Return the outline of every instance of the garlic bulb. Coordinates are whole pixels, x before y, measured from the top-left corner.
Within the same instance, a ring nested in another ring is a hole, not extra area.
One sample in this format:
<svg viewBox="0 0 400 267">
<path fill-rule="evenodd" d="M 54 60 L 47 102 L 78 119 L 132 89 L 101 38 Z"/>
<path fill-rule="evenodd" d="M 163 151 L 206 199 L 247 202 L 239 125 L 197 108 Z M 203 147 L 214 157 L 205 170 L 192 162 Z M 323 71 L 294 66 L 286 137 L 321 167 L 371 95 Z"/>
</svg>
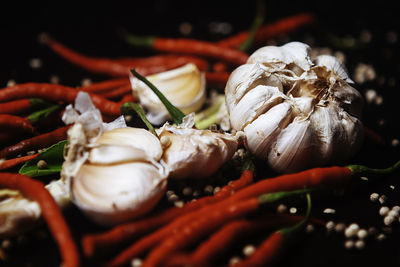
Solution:
<svg viewBox="0 0 400 267">
<path fill-rule="evenodd" d="M 335 163 L 346 160 L 356 152 L 362 142 L 363 132 L 363 126 L 360 120 L 363 102 L 362 97 L 358 91 L 349 85 L 351 81 L 344 66 L 333 56 L 323 55 L 319 56 L 312 62 L 309 56 L 310 46 L 299 42 L 291 42 L 280 47 L 270 46 L 261 48 L 253 53 L 245 64 L 234 70 L 229 79 L 225 88 L 227 109 L 230 115 L 232 129 L 244 131 L 246 138 L 246 145 L 252 153 L 268 162 L 273 169 L 278 172 L 292 172 L 312 167 Z"/>
<path fill-rule="evenodd" d="M 194 64 L 190 63 L 176 69 L 171 70 L 147 76 L 146 77 L 150 82 L 154 84 L 173 105 L 180 109 L 183 113 L 188 114 L 200 110 L 206 98 L 205 81 L 205 77 Z M 141 104 L 147 111 L 146 117 L 153 125 L 160 125 L 170 118 L 169 113 L 159 99 L 149 87 L 135 77 L 130 77 L 133 93 L 137 95 Z"/>
<path fill-rule="evenodd" d="M 16 190 L 2 189 L 0 192 L 0 237 L 5 236 L 12 236 L 26 232 L 33 228 L 40 221 L 41 215 L 41 209 L 38 203 L 32 200 L 26 198 Z M 65 186 L 63 181 L 61 179 L 50 182 L 46 187 L 46 188 L 53 197 L 58 205 L 62 208 L 66 207 L 70 202 L 69 196 L 65 190 Z"/>
<path fill-rule="evenodd" d="M 169 166 L 171 179 L 194 178 L 200 178 L 209 176 L 218 170 L 222 164 L 229 160 L 233 155 L 237 148 L 238 139 L 241 134 L 232 135 L 224 133 L 218 133 L 207 130 L 202 130 L 191 128 L 193 122 L 185 127 L 181 126 L 174 126 L 167 123 L 161 128 L 157 130 L 164 149 L 163 160 Z"/>
<path fill-rule="evenodd" d="M 165 192 L 169 170 L 161 159 L 163 152 L 159 139 L 151 133 L 143 129 L 127 127 L 123 125 L 118 121 L 104 125 L 101 121 L 95 121 L 90 113 L 96 111 L 90 108 L 85 108 L 79 115 L 68 118 L 75 123 L 68 132 L 68 149 L 62 169 L 62 176 L 68 187 L 73 203 L 91 219 L 96 222 L 103 225 L 114 225 L 138 217 L 150 211 L 158 202 Z M 92 121 L 86 121 L 87 117 Z"/>
</svg>

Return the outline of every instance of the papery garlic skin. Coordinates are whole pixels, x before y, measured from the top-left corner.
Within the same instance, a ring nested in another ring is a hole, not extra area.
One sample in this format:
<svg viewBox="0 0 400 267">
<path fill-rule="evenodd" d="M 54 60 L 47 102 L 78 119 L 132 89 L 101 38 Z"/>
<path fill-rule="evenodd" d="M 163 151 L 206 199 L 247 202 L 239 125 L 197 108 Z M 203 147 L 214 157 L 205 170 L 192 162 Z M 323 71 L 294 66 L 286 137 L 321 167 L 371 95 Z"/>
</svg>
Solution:
<svg viewBox="0 0 400 267">
<path fill-rule="evenodd" d="M 171 70 L 147 76 L 146 77 L 149 81 L 157 87 L 170 102 L 184 113 L 187 114 L 200 110 L 206 99 L 205 76 L 194 64 L 190 63 L 181 67 Z M 160 125 L 170 118 L 169 113 L 159 99 L 151 89 L 141 81 L 133 76 L 131 76 L 130 79 L 132 87 L 133 93 L 138 96 L 140 103 L 147 112 L 146 115 L 147 119 L 154 125 Z"/>
<path fill-rule="evenodd" d="M 225 89 L 227 110 L 229 111 L 232 128 L 239 131 L 244 131 L 246 138 L 245 144 L 252 153 L 268 162 L 272 169 L 281 173 L 293 172 L 312 167 L 342 162 L 352 156 L 358 149 L 363 139 L 363 127 L 360 120 L 363 103 L 362 97 L 358 91 L 349 85 L 351 81 L 346 70 L 339 60 L 332 56 L 324 55 L 319 56 L 312 62 L 309 56 L 310 49 L 308 45 L 298 42 L 292 42 L 280 47 L 272 46 L 263 47 L 253 53 L 249 58 L 246 64 L 240 66 L 232 72 Z"/>
<path fill-rule="evenodd" d="M 226 162 L 232 157 L 237 148 L 239 135 L 232 135 L 224 133 L 218 133 L 207 130 L 202 130 L 185 127 L 181 127 L 165 124 L 158 132 L 160 139 L 164 145 L 163 161 L 169 166 L 171 172 L 169 177 L 172 179 L 201 178 L 210 176 L 214 173 Z"/>
</svg>

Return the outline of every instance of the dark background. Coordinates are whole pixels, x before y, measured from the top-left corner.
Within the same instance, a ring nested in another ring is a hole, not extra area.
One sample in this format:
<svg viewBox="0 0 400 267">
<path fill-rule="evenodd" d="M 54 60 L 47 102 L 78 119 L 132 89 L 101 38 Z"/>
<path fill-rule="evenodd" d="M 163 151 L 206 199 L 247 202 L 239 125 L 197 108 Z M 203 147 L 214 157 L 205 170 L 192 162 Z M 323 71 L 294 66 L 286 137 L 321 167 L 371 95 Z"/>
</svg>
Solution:
<svg viewBox="0 0 400 267">
<path fill-rule="evenodd" d="M 49 82 L 51 76 L 58 75 L 61 84 L 79 86 L 83 78 L 89 78 L 94 81 L 107 79 L 106 76 L 92 74 L 70 64 L 37 42 L 38 33 L 47 32 L 57 40 L 84 54 L 102 57 L 140 56 L 151 55 L 149 51 L 142 49 L 135 49 L 124 43 L 117 33 L 122 28 L 139 35 L 156 35 L 166 37 L 180 37 L 178 25 L 188 21 L 193 27 L 191 34 L 186 37 L 215 41 L 227 36 L 209 31 L 210 22 L 229 22 L 232 26 L 232 34 L 248 29 L 255 13 L 255 4 L 251 1 L 165 1 L 147 0 L 143 1 L 62 1 L 36 2 L 16 1 L 6 4 L 2 3 L 0 18 L 0 87 L 5 87 L 10 78 L 19 83 L 26 82 Z M 396 33 L 400 39 L 399 16 L 393 3 L 384 1 L 308 1 L 266 1 L 266 22 L 272 22 L 280 18 L 304 12 L 314 13 L 318 20 L 317 25 L 303 29 L 295 33 L 275 38 L 277 44 L 295 40 L 303 41 L 313 39 L 313 46 L 330 47 L 334 51 L 342 51 L 347 57 L 346 65 L 352 77 L 356 65 L 360 62 L 373 65 L 378 76 L 376 80 L 354 86 L 363 94 L 368 89 L 375 89 L 385 100 L 382 105 L 366 105 L 363 120 L 365 125 L 382 136 L 386 144 L 380 146 L 368 143 L 355 157 L 351 163 L 361 163 L 376 167 L 385 167 L 399 159 L 399 146 L 394 147 L 390 144 L 394 138 L 400 139 L 398 94 L 400 85 L 399 40 L 395 42 L 388 41 L 388 33 Z M 373 239 L 368 239 L 364 250 L 345 250 L 343 246 L 344 239 L 342 234 L 327 234 L 324 229 L 318 229 L 312 234 L 304 236 L 294 244 L 282 259 L 281 266 L 381 266 L 385 264 L 392 266 L 400 266 L 400 225 L 396 222 L 392 228 L 392 232 L 385 241 L 379 242 Z M 382 229 L 382 219 L 378 214 L 379 204 L 369 202 L 369 195 L 374 191 L 388 196 L 388 206 L 400 205 L 400 174 L 398 172 L 384 181 L 377 183 L 362 183 L 341 195 L 331 195 L 316 203 L 313 211 L 315 215 L 325 219 L 348 223 L 356 222 L 363 227 L 375 226 Z M 357 49 L 335 46 L 327 39 L 327 33 L 343 38 L 352 37 L 357 40 L 363 30 L 370 31 L 372 38 L 369 44 Z M 24 255 L 35 264 L 31 265 L 21 264 L 21 266 L 41 266 L 41 259 L 57 252 L 48 248 L 53 245 L 47 241 L 40 241 L 37 246 L 27 246 Z M 33 58 L 42 59 L 42 68 L 32 69 L 28 62 Z M 325 207 L 334 208 L 338 211 L 334 216 L 321 213 Z M 15 259 L 23 255 L 15 253 L 13 267 L 19 264 Z M 394 190 L 389 189 L 389 185 L 396 185 Z M 52 261 L 57 266 L 58 258 Z"/>
</svg>

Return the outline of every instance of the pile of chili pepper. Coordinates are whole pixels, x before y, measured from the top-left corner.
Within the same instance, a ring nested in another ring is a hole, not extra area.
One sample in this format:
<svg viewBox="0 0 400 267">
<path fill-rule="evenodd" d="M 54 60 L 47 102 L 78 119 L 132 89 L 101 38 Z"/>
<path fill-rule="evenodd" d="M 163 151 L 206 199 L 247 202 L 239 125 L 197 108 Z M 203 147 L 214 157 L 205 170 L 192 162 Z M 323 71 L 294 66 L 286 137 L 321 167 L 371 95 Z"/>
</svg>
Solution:
<svg viewBox="0 0 400 267">
<path fill-rule="evenodd" d="M 41 150 L 66 139 L 68 126 L 63 125 L 61 119 L 65 106 L 73 102 L 80 91 L 88 92 L 95 106 L 101 111 L 104 121 L 111 121 L 121 115 L 121 107 L 124 103 L 138 101 L 131 93 L 129 74 L 132 67 L 143 76 L 175 68 L 191 62 L 206 74 L 207 87 L 222 90 L 232 70 L 247 61 L 248 53 L 239 49 L 251 36 L 254 49 L 274 37 L 292 32 L 315 23 L 315 17 L 311 14 L 298 14 L 267 24 L 259 25 L 254 32 L 245 31 L 216 42 L 182 38 L 139 37 L 126 34 L 125 39 L 130 44 L 144 46 L 154 51 L 154 55 L 147 57 L 123 58 L 115 59 L 90 57 L 75 51 L 45 34 L 40 35 L 40 41 L 64 59 L 90 72 L 110 76 L 108 80 L 77 87 L 46 83 L 28 83 L 18 84 L 0 89 L 0 160 L 0 188 L 18 189 L 24 196 L 38 202 L 41 208 L 43 217 L 58 247 L 63 266 L 70 267 L 87 265 L 100 266 L 126 266 L 134 259 L 140 259 L 141 266 L 211 266 L 229 263 L 222 256 L 249 237 L 259 240 L 255 250 L 250 256 L 234 264 L 236 266 L 266 266 L 276 260 L 293 238 L 299 235 L 307 222 L 323 227 L 324 221 L 312 215 L 310 198 L 326 190 L 343 190 L 367 175 L 384 176 L 399 169 L 399 162 L 386 169 L 373 169 L 360 165 L 338 166 L 311 169 L 298 173 L 283 175 L 272 178 L 251 168 L 246 168 L 229 183 L 225 182 L 215 194 L 205 196 L 187 202 L 181 207 L 162 205 L 155 211 L 143 218 L 107 229 L 97 229 L 74 235 L 72 228 L 40 180 L 16 173 L 22 164 L 39 156 Z M 274 203 L 285 198 L 307 199 L 307 210 L 303 215 L 279 214 L 274 211 Z M 30 116 L 38 111 L 50 109 L 50 105 L 57 105 L 43 117 Z M 371 131 L 371 136 L 380 137 Z"/>
</svg>

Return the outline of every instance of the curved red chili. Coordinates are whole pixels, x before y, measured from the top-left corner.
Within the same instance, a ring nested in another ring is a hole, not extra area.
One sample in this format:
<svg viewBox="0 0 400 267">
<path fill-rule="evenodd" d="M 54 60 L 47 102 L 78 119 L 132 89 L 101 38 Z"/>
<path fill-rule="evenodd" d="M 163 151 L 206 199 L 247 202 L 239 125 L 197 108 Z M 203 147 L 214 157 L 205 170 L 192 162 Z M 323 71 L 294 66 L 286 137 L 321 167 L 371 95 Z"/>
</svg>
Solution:
<svg viewBox="0 0 400 267">
<path fill-rule="evenodd" d="M 35 129 L 31 124 L 28 119 L 21 117 L 13 115 L 4 114 L 0 114 L 0 129 L 3 131 L 14 131 L 18 132 L 23 131 L 23 132 L 33 134 L 35 131 Z"/>
<path fill-rule="evenodd" d="M 30 151 L 48 147 L 54 144 L 67 138 L 67 131 L 70 126 L 64 126 L 53 131 L 40 135 L 21 141 L 16 144 L 3 148 L 0 152 L 0 158 L 7 158 L 14 157 L 20 154 Z"/>
<path fill-rule="evenodd" d="M 29 155 L 21 157 L 11 159 L 3 161 L 4 162 L 0 163 L 0 171 L 1 171 L 14 167 L 18 165 L 26 162 L 35 158 L 40 154 L 38 153 L 37 153 L 33 155 Z"/>
<path fill-rule="evenodd" d="M 35 97 L 44 99 L 49 101 L 56 102 L 61 102 L 74 103 L 76 97 L 79 91 L 70 87 L 57 84 L 39 83 L 26 83 L 24 84 L 20 84 L 13 86 L 0 89 L 0 102 L 3 102 L 18 99 L 29 97 Z M 119 104 L 108 100 L 98 95 L 92 94 L 89 93 L 93 103 L 100 111 L 106 115 L 117 116 L 121 115 L 120 108 Z"/>
<path fill-rule="evenodd" d="M 209 42 L 200 40 L 180 38 L 175 39 L 173 38 L 145 37 L 141 37 L 130 35 L 126 35 L 126 41 L 129 43 L 134 45 L 145 46 L 161 52 L 178 53 L 196 55 L 214 59 L 226 62 L 231 64 L 235 66 L 244 64 L 248 58 L 247 54 L 239 50 L 231 48 L 222 47 L 216 44 Z"/>
<path fill-rule="evenodd" d="M 315 23 L 316 18 L 312 14 L 306 13 L 303 13 L 287 17 L 279 20 L 271 24 L 267 24 L 259 27 L 254 37 L 253 43 L 258 44 L 265 44 L 269 39 L 273 38 L 282 34 L 293 32 L 300 28 L 310 24 Z M 222 40 L 217 43 L 220 46 L 226 47 L 239 48 L 249 37 L 250 31 L 244 31 L 235 35 Z"/>
<path fill-rule="evenodd" d="M 21 99 L 17 100 L 4 103 L 0 103 L 0 114 L 11 114 L 16 115 L 21 114 L 30 110 L 32 106 L 31 103 L 30 99 Z"/>
<path fill-rule="evenodd" d="M 30 177 L 23 175 L 11 173 L 0 173 L 0 187 L 18 190 L 25 196 L 37 202 L 41 206 L 42 215 L 46 222 L 51 232 L 53 237 L 57 243 L 63 262 L 63 266 L 68 267 L 78 267 L 80 262 L 78 249 L 73 239 L 69 228 L 63 217 L 63 216 L 57 204 L 54 199 L 47 190 L 42 182 L 30 178 Z"/>
<path fill-rule="evenodd" d="M 90 84 L 90 85 L 78 87 L 77 89 L 87 92 L 97 93 L 110 90 L 124 85 L 130 84 L 129 78 L 116 78 L 118 79 L 113 79 L 94 83 Z"/>
<path fill-rule="evenodd" d="M 206 72 L 205 76 L 206 78 L 207 87 L 220 89 L 224 91 L 225 87 L 230 75 L 230 73 L 226 72 Z"/>
<path fill-rule="evenodd" d="M 177 232 L 173 233 L 163 240 L 161 244 L 154 248 L 148 255 L 143 263 L 142 267 L 156 266 L 160 266 L 161 262 L 166 259 L 167 256 L 194 243 L 209 234 L 228 221 L 242 217 L 255 211 L 259 208 L 260 202 L 258 198 L 252 198 L 236 203 L 232 203 L 220 209 L 213 209 L 208 211 L 208 213 L 202 213 L 201 216 L 192 217 L 192 219 Z"/>
</svg>

